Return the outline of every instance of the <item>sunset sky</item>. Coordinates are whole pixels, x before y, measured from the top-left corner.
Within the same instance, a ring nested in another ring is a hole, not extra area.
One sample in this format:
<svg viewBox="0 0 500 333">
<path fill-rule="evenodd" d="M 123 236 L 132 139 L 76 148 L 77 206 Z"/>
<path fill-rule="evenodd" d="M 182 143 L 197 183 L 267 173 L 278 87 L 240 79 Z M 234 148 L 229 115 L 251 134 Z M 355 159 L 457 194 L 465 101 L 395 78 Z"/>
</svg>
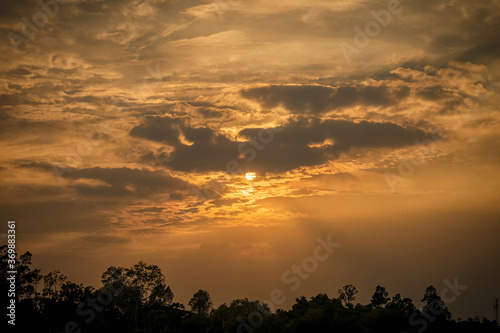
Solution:
<svg viewBox="0 0 500 333">
<path fill-rule="evenodd" d="M 286 302 L 278 307 L 288 308 L 297 297 L 326 292 L 332 298 L 345 283 L 359 288 L 358 302 L 367 303 L 378 284 L 413 300 L 418 307 L 428 284 L 440 291 L 456 278 L 468 288 L 448 306 L 456 318 L 479 315 L 493 319 L 493 297 L 500 297 L 500 203 L 500 2 L 460 0 L 337 0 L 100 0 L 39 1 L 21 0 L 0 2 L 0 199 L 1 233 L 6 233 L 8 220 L 17 220 L 17 249 L 34 253 L 34 265 L 45 273 L 58 268 L 73 282 L 100 287 L 100 275 L 111 265 L 129 267 L 141 260 L 161 267 L 177 301 L 185 304 L 200 287 L 210 292 L 216 305 L 238 298 L 267 299 L 275 288 L 285 291 Z M 319 238 L 328 239 L 341 245 L 292 291 L 282 276 L 314 253 Z"/>
</svg>

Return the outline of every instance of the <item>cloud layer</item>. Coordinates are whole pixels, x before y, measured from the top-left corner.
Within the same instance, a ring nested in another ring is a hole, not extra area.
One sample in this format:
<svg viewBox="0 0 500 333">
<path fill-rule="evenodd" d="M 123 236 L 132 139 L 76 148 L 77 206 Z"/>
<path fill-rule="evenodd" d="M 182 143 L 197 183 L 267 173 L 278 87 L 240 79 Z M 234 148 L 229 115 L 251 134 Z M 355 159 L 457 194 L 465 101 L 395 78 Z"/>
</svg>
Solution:
<svg viewBox="0 0 500 333">
<path fill-rule="evenodd" d="M 160 260 L 160 264 L 183 266 L 168 273 L 186 298 L 199 286 L 187 272 L 203 270 L 222 303 L 237 294 L 226 289 L 236 280 L 251 276 L 263 280 L 243 296 L 266 298 L 263 290 L 275 283 L 270 276 L 260 274 L 257 256 L 273 268 L 301 261 L 320 232 L 338 235 L 348 250 L 317 282 L 326 289 L 331 281 L 356 284 L 356 276 L 373 276 L 367 262 L 384 266 L 389 257 L 398 266 L 408 262 L 395 256 L 428 263 L 409 267 L 408 276 L 393 271 L 380 275 L 380 281 L 428 276 L 433 282 L 449 278 L 474 267 L 478 295 L 490 295 L 480 288 L 491 282 L 490 257 L 481 247 L 499 248 L 491 237 L 497 230 L 498 167 L 500 66 L 499 49 L 500 6 L 498 1 L 438 0 L 401 1 L 401 10 L 377 34 L 365 32 L 377 14 L 387 9 L 388 1 L 304 1 L 98 0 L 61 2 L 24 0 L 0 3 L 0 194 L 2 219 L 19 219 L 24 238 L 21 246 L 41 256 L 42 267 L 73 271 L 76 280 L 92 283 L 98 268 L 117 263 L 113 259 L 123 255 L 124 260 Z M 471 244 L 470 253 L 453 261 L 446 251 L 437 260 L 430 252 L 415 254 L 416 248 L 431 249 L 442 241 L 455 250 L 459 244 Z M 347 62 L 340 44 L 356 45 L 362 38 L 359 30 L 371 39 Z M 469 304 L 482 304 L 483 299 L 455 305 L 470 316 Z M 482 217 L 477 228 L 466 220 L 475 214 Z M 84 274 L 73 264 L 79 260 L 89 269 Z M 255 171 L 257 178 L 248 182 L 243 173 Z M 427 243 L 421 229 L 437 236 Z M 361 289 L 374 288 L 361 278 Z M 360 224 L 364 233 L 361 241 L 356 233 Z M 405 290 L 413 296 L 415 286 L 407 285 Z M 460 219 L 460 228 L 452 227 L 453 219 Z M 446 238 L 451 229 L 457 242 Z"/>
</svg>

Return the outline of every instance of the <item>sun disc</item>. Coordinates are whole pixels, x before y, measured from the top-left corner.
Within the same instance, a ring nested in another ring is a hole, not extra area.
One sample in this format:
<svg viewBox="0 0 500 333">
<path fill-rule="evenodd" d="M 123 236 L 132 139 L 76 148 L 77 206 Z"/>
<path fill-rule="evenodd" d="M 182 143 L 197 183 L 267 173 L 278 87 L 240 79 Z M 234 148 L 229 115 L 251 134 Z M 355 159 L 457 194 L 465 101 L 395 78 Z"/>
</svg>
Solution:
<svg viewBox="0 0 500 333">
<path fill-rule="evenodd" d="M 256 173 L 252 172 L 247 172 L 245 176 L 247 180 L 251 181 L 252 180 L 255 178 L 256 178 Z"/>
</svg>

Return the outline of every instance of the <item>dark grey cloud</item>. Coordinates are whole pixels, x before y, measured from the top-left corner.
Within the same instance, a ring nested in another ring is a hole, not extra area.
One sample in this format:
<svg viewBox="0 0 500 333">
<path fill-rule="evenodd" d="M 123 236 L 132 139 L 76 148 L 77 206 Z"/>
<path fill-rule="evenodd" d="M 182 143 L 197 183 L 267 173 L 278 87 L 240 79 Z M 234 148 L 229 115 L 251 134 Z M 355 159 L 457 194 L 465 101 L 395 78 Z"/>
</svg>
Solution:
<svg viewBox="0 0 500 333">
<path fill-rule="evenodd" d="M 186 124 L 187 118 L 178 118 L 155 116 L 146 116 L 142 124 L 133 128 L 130 133 L 131 136 L 164 143 L 176 147 L 182 146 L 181 137 L 182 136 L 189 141 L 202 145 L 206 143 L 217 142 L 224 145 L 225 137 L 218 134 L 213 130 L 207 127 L 199 127 L 195 128 Z"/>
<path fill-rule="evenodd" d="M 163 212 L 164 209 L 160 207 L 147 207 L 149 208 L 135 209 L 131 210 L 128 212 L 132 215 L 142 214 L 147 213 L 159 213 Z"/>
<path fill-rule="evenodd" d="M 174 190 L 186 190 L 188 187 L 188 183 L 180 179 L 173 177 L 162 171 L 152 171 L 145 169 L 115 168 L 104 168 L 97 167 L 85 169 L 77 169 L 66 176 L 73 179 L 90 179 L 103 181 L 108 185 L 104 186 L 95 186 L 79 184 L 70 186 L 83 195 L 98 196 L 120 196 L 133 195 L 141 197 L 148 196 L 155 193 L 168 192 Z"/>
<path fill-rule="evenodd" d="M 34 73 L 25 67 L 18 67 L 8 71 L 7 74 L 12 76 L 19 77 L 23 77 L 29 75 L 34 74 Z"/>
<path fill-rule="evenodd" d="M 71 103 L 84 103 L 90 105 L 109 105 L 110 103 L 109 98 L 108 100 L 104 98 L 98 96 L 84 95 L 86 96 L 81 96 L 75 97 L 71 96 L 64 97 L 65 102 L 69 105 L 71 105 Z M 70 91 L 69 92 L 63 91 L 66 93 L 70 95 L 71 95 L 75 92 Z"/>
<path fill-rule="evenodd" d="M 362 121 L 358 123 L 344 120 L 301 119 L 303 120 L 293 121 L 286 125 L 282 131 L 276 133 L 272 142 L 261 152 L 257 156 L 250 169 L 256 165 L 256 170 L 284 171 L 303 166 L 313 166 L 337 158 L 341 153 L 348 152 L 352 147 L 379 148 L 387 148 L 413 145 L 416 139 L 421 140 L 428 135 L 422 130 L 411 126 L 403 127 L 394 123 L 386 122 L 380 123 L 376 122 Z M 264 129 L 245 129 L 239 133 L 250 139 L 258 137 L 259 133 L 263 133 Z M 329 139 L 334 144 L 317 147 L 313 145 L 322 143 Z"/>
<path fill-rule="evenodd" d="M 439 15 L 441 27 L 453 27 L 453 29 L 444 29 L 453 32 L 441 34 L 442 29 L 431 29 L 429 48 L 430 53 L 437 53 L 442 54 L 442 61 L 446 63 L 452 60 L 463 62 L 470 62 L 478 64 L 488 64 L 497 59 L 500 54 L 500 44 L 498 36 L 498 32 L 500 28 L 500 5 L 498 1 L 494 0 L 487 0 L 478 2 L 474 2 L 465 0 L 457 0 L 451 5 L 447 4 L 444 10 L 442 8 L 436 11 L 432 10 L 432 8 L 442 7 L 442 1 L 437 1 L 425 0 L 406 4 L 423 13 L 427 20 L 430 20 L 429 13 L 434 12 L 430 15 Z"/>
<path fill-rule="evenodd" d="M 68 187 L 74 189 L 81 195 L 99 197 L 116 197 L 131 196 L 146 197 L 154 194 L 171 192 L 177 194 L 173 194 L 173 200 L 177 200 L 182 191 L 186 191 L 190 184 L 178 178 L 174 177 L 163 171 L 153 171 L 145 169 L 119 168 L 109 168 L 93 167 L 95 168 L 74 169 L 64 174 L 64 177 L 75 180 L 97 180 L 106 183 L 102 185 L 74 184 Z M 54 172 L 54 167 L 46 162 L 32 161 L 30 162 L 22 162 L 17 165 L 21 168 L 32 168 L 48 172 Z"/>
<path fill-rule="evenodd" d="M 203 117 L 204 118 L 221 118 L 223 117 L 225 113 L 221 111 L 211 108 L 205 107 L 201 107 L 197 109 L 197 113 Z"/>
<path fill-rule="evenodd" d="M 447 98 L 452 97 L 453 93 L 439 85 L 434 85 L 436 86 L 428 87 L 424 88 L 418 91 L 417 91 L 416 95 L 424 99 L 429 100 L 439 100 Z"/>
<path fill-rule="evenodd" d="M 157 116 L 148 116 L 144 118 L 143 124 L 137 126 L 131 130 L 130 135 L 134 137 L 144 138 L 150 140 L 164 143 L 175 146 L 180 144 L 179 136 L 180 132 L 180 128 L 179 127 L 184 125 L 184 120 L 177 118 L 169 118 Z"/>
<path fill-rule="evenodd" d="M 42 197 L 55 196 L 64 194 L 68 194 L 68 190 L 60 186 L 53 185 L 49 185 L 41 184 L 43 185 L 27 184 L 21 184 L 17 185 L 4 186 L 0 187 L 0 191 L 3 193 L 7 193 L 11 196 L 21 197 L 25 198 L 30 197 L 44 196 Z M 5 170 L 5 168 L 0 168 L 0 171 Z"/>
<path fill-rule="evenodd" d="M 497 60 L 500 56 L 500 40 L 494 40 L 492 41 L 487 41 L 483 43 L 474 46 L 468 49 L 458 56 L 457 60 L 465 62 L 467 61 L 475 63 L 488 63 L 491 61 Z M 500 25 L 498 28 L 500 29 Z"/>
<path fill-rule="evenodd" d="M 221 171 L 226 170 L 226 166 L 229 160 L 238 159 L 238 149 L 239 143 L 231 141 L 222 135 L 212 135 L 209 140 L 196 140 L 194 144 L 190 146 L 186 145 L 178 145 L 170 155 L 158 155 L 159 159 L 164 166 L 169 167 L 175 170 L 192 171 Z"/>
<path fill-rule="evenodd" d="M 14 164 L 19 168 L 27 168 L 38 169 L 47 172 L 52 172 L 53 168 L 51 164 L 47 162 L 43 161 L 32 161 L 20 160 L 22 161 L 18 161 Z"/>
<path fill-rule="evenodd" d="M 185 103 L 196 108 L 196 113 L 205 119 L 220 119 L 225 116 L 229 116 L 239 110 L 236 107 L 228 105 L 217 105 L 207 101 L 191 101 Z"/>
<path fill-rule="evenodd" d="M 396 94 L 400 98 L 404 96 L 404 92 L 396 91 L 392 91 L 386 85 L 374 86 L 344 86 L 334 87 L 311 85 L 272 85 L 272 86 L 252 88 L 245 89 L 240 92 L 243 97 L 249 99 L 257 101 L 264 106 L 269 108 L 273 107 L 282 106 L 294 113 L 302 114 L 303 113 L 325 113 L 333 110 L 357 105 L 372 106 L 386 106 L 397 103 Z"/>
<path fill-rule="evenodd" d="M 215 106 L 211 103 L 206 101 L 196 101 L 192 102 L 186 103 L 192 106 L 199 107 L 210 107 Z"/>
<path fill-rule="evenodd" d="M 185 195 L 183 193 L 179 192 L 173 192 L 169 194 L 169 199 L 173 201 L 180 201 L 184 199 L 185 199 Z"/>
<path fill-rule="evenodd" d="M 233 110 L 237 110 L 237 108 L 233 106 L 229 105 L 216 105 L 210 102 L 206 101 L 190 101 L 192 102 L 187 102 L 187 104 L 196 107 L 208 107 L 221 110 L 228 109 Z"/>
<path fill-rule="evenodd" d="M 20 144 L 31 146 L 36 143 L 38 145 L 45 145 L 52 144 L 60 139 L 59 134 L 63 133 L 68 130 L 68 124 L 61 120 L 35 120 L 16 117 L 15 112 L 13 109 L 6 107 L 0 107 L 0 139 L 11 140 L 15 140 Z M 50 136 L 46 134 L 50 132 Z M 0 94 L 0 100 L 2 98 Z"/>
<path fill-rule="evenodd" d="M 0 1 L 0 19 L 4 24 L 7 23 L 11 24 L 21 20 L 21 17 L 26 16 L 30 14 L 33 15 L 39 8 L 36 0 L 21 0 L 17 1 Z"/>
<path fill-rule="evenodd" d="M 24 100 L 22 95 L 18 93 L 13 93 L 9 94 L 0 94 L 0 105 L 5 106 L 9 105 L 12 106 L 23 104 Z"/>
<path fill-rule="evenodd" d="M 239 134 L 247 139 L 246 143 L 233 141 L 209 128 L 193 128 L 186 124 L 184 120 L 162 117 L 146 117 L 144 123 L 131 130 L 131 135 L 168 144 L 174 148 L 170 153 L 163 151 L 145 153 L 142 161 L 176 170 L 204 172 L 209 171 L 228 171 L 228 162 L 236 160 L 242 171 L 279 172 L 290 170 L 303 166 L 317 165 L 336 158 L 342 153 L 354 147 L 376 148 L 397 147 L 414 144 L 415 139 L 421 140 L 428 135 L 422 130 L 411 126 L 404 127 L 394 123 L 386 122 L 382 123 L 365 121 L 355 122 L 344 120 L 321 120 L 317 118 L 303 118 L 289 122 L 285 127 L 272 129 L 250 128 L 242 130 Z M 181 132 L 192 144 L 183 144 L 179 138 Z M 321 145 L 329 140 L 331 144 Z"/>
<path fill-rule="evenodd" d="M 376 122 L 362 121 L 358 123 L 344 120 L 325 120 L 305 118 L 296 121 L 292 121 L 284 127 L 282 131 L 276 134 L 273 144 L 291 144 L 295 145 L 319 143 L 327 139 L 331 139 L 335 142 L 334 146 L 338 149 L 348 149 L 352 147 L 395 147 L 409 145 L 413 144 L 415 139 L 423 139 L 426 135 L 424 131 L 415 127 L 403 127 L 394 123 L 386 122 Z M 262 129 L 245 129 L 239 133 L 247 137 L 257 136 Z"/>
</svg>

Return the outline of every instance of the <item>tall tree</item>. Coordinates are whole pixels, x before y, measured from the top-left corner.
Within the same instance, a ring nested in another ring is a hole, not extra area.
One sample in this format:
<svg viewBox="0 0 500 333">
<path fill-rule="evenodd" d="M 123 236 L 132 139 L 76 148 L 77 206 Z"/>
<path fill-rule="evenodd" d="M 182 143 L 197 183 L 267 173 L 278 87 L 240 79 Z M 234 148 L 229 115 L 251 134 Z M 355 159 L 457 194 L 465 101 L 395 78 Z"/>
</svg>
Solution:
<svg viewBox="0 0 500 333">
<path fill-rule="evenodd" d="M 82 284 L 78 284 L 68 281 L 61 286 L 60 291 L 60 299 L 63 301 L 75 304 L 78 304 L 84 301 L 86 297 L 90 297 L 94 291 L 94 287 L 86 287 Z"/>
<path fill-rule="evenodd" d="M 211 309 L 213 304 L 211 300 L 211 298 L 208 292 L 204 290 L 200 289 L 193 295 L 193 296 L 189 302 L 188 304 L 191 308 L 193 312 L 194 311 L 199 314 L 208 314 L 209 310 Z"/>
<path fill-rule="evenodd" d="M 60 288 L 67 279 L 67 277 L 58 270 L 54 270 L 56 271 L 50 272 L 44 276 L 44 283 L 43 294 L 51 299 L 58 299 L 59 297 Z"/>
<path fill-rule="evenodd" d="M 415 312 L 416 308 L 413 302 L 410 298 L 406 298 L 402 299 L 400 294 L 398 292 L 392 299 L 386 306 L 386 307 L 399 310 L 403 312 L 408 316 Z"/>
<path fill-rule="evenodd" d="M 353 285 L 349 284 L 350 285 L 346 285 L 340 289 L 338 291 L 340 299 L 344 302 L 345 305 L 350 304 L 348 305 L 352 305 L 352 302 L 356 300 L 356 299 L 355 295 L 359 292 L 358 291 Z"/>
<path fill-rule="evenodd" d="M 370 305 L 376 308 L 381 307 L 382 307 L 391 300 L 388 296 L 388 293 L 385 288 L 379 285 L 378 285 L 374 293 L 371 298 Z"/>
<path fill-rule="evenodd" d="M 139 310 L 149 307 L 156 306 L 164 306 L 171 305 L 174 296 L 169 286 L 165 285 L 165 278 L 158 265 L 148 265 L 142 261 L 130 268 L 118 267 L 109 267 L 107 271 L 102 274 L 101 279 L 105 287 L 108 287 L 113 290 L 120 290 L 113 298 L 115 304 L 123 314 L 132 313 L 136 328 L 138 327 L 138 322 Z"/>
<path fill-rule="evenodd" d="M 421 301 L 426 303 L 423 309 L 423 312 L 430 322 L 434 322 L 435 321 L 440 322 L 452 319 L 451 318 L 451 314 L 439 295 L 438 294 L 434 286 L 430 285 L 432 286 L 427 287 L 423 298 Z"/>
</svg>

